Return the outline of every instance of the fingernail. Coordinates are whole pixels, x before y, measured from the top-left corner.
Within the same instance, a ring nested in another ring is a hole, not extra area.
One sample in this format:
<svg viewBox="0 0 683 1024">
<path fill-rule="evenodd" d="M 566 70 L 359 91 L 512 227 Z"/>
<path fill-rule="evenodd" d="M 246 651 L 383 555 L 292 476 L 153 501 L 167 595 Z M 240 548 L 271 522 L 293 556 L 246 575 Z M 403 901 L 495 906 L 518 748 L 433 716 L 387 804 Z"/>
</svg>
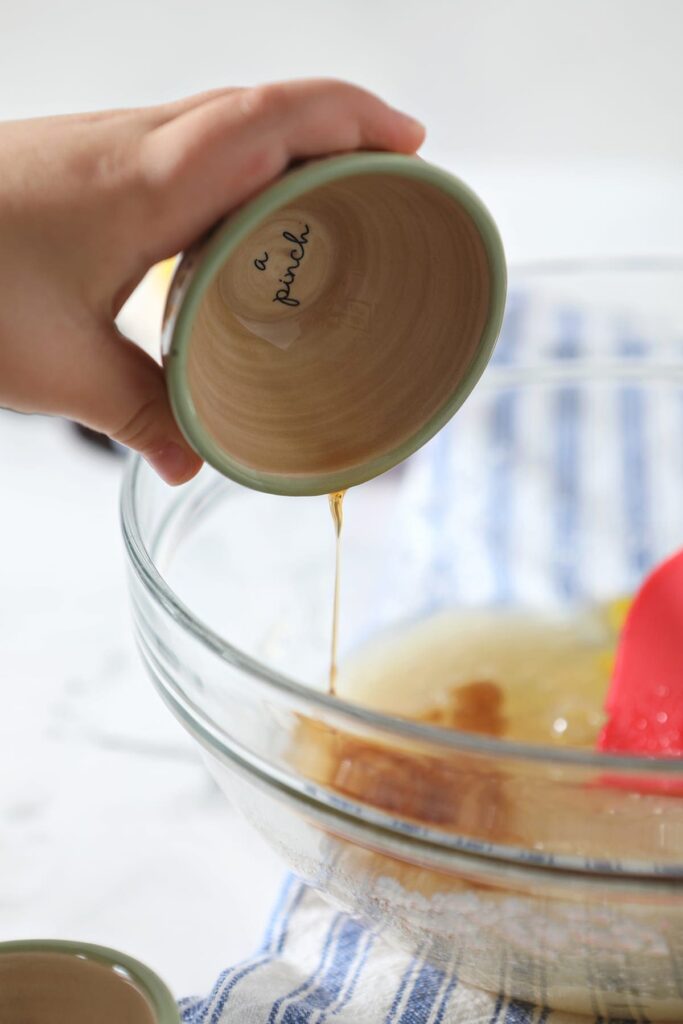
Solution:
<svg viewBox="0 0 683 1024">
<path fill-rule="evenodd" d="M 184 448 L 174 442 L 169 442 L 159 450 L 147 456 L 147 460 L 164 481 L 172 485 L 184 482 L 196 473 L 201 465 L 201 461 L 198 456 Z"/>
</svg>

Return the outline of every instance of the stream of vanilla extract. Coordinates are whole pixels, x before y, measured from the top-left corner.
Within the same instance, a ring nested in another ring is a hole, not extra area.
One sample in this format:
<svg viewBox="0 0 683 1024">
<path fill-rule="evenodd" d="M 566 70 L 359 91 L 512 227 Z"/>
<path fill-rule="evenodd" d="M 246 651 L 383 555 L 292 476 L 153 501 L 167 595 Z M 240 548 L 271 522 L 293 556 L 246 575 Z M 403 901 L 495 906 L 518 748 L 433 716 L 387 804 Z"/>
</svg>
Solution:
<svg viewBox="0 0 683 1024">
<path fill-rule="evenodd" d="M 330 695 L 336 695 L 337 671 L 338 673 L 337 658 L 339 613 L 340 569 L 341 543 L 343 520 L 343 502 L 346 491 L 342 490 L 328 494 L 329 504 L 335 531 L 335 567 L 332 624 L 331 652 L 328 691 Z"/>
</svg>

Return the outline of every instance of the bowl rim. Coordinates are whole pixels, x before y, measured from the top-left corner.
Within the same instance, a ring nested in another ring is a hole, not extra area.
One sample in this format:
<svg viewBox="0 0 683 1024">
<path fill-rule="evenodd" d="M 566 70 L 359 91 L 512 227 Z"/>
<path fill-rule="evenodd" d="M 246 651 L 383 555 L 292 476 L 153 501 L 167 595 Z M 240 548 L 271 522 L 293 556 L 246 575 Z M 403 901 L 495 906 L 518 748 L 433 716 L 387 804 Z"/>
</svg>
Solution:
<svg viewBox="0 0 683 1024">
<path fill-rule="evenodd" d="M 423 857 L 425 850 L 435 851 L 447 860 L 450 870 L 456 863 L 469 870 L 474 865 L 490 874 L 502 870 L 528 882 L 533 877 L 540 883 L 551 878 L 554 884 L 578 878 L 623 894 L 642 891 L 642 887 L 680 896 L 683 866 L 675 862 L 662 863 L 538 850 L 534 848 L 496 843 L 480 837 L 439 830 L 438 826 L 405 821 L 355 799 L 340 796 L 322 784 L 310 780 L 296 781 L 253 761 L 236 748 L 215 741 L 216 726 L 208 716 L 193 714 L 187 702 L 176 695 L 152 672 L 152 681 L 162 700 L 174 716 L 210 757 L 270 795 L 289 801 L 301 812 L 332 834 L 349 838 L 349 830 L 353 831 L 357 845 L 370 849 L 416 851 Z M 424 865 L 423 861 L 399 854 L 399 858 Z"/>
<path fill-rule="evenodd" d="M 179 626 L 228 664 L 248 673 L 256 683 L 308 709 L 313 717 L 351 723 L 380 733 L 418 742 L 453 753 L 463 752 L 525 762 L 590 770 L 621 771 L 640 780 L 665 776 L 683 780 L 683 759 L 637 756 L 531 744 L 468 733 L 379 712 L 314 689 L 266 665 L 229 642 L 194 614 L 165 581 L 142 537 L 137 512 L 141 472 L 153 475 L 153 471 L 139 455 L 130 459 L 125 471 L 121 490 L 120 511 L 125 548 L 137 578 Z M 217 474 L 209 486 L 239 491 L 239 484 Z M 217 743 L 224 730 L 212 719 L 211 743 Z M 230 748 L 221 744 L 223 754 Z M 198 477 L 185 486 L 192 487 Z"/>
</svg>

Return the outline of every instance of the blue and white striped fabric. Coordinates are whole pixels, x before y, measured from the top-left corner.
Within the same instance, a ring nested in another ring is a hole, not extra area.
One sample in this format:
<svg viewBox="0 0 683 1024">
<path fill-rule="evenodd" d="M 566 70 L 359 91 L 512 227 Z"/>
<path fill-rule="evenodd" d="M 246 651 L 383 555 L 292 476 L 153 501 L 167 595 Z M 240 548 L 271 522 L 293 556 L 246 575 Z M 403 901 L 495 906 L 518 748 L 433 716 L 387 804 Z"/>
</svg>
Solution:
<svg viewBox="0 0 683 1024">
<path fill-rule="evenodd" d="M 633 590 L 646 570 L 683 541 L 683 452 L 677 439 L 683 436 L 683 390 L 658 379 L 646 385 L 637 368 L 662 357 L 661 337 L 618 315 L 567 308 L 560 303 L 532 306 L 524 295 L 512 294 L 489 380 L 546 356 L 570 368 L 581 359 L 632 361 L 637 371 L 616 383 L 608 376 L 565 378 L 551 386 L 525 388 L 512 372 L 508 386 L 478 388 L 455 420 L 407 465 L 396 525 L 403 547 L 394 580 L 385 588 L 378 605 L 381 620 L 422 616 L 447 605 L 562 604 L 613 597 Z M 459 983 L 457 973 L 436 969 L 423 959 L 396 951 L 378 934 L 326 904 L 320 896 L 291 878 L 286 884 L 263 946 L 256 956 L 224 972 L 207 998 L 183 1000 L 181 1007 L 184 1024 L 460 1024 L 585 1024 L 587 1019 L 472 989 Z M 683 359 L 683 339 L 673 338 L 670 350 Z"/>
<path fill-rule="evenodd" d="M 396 517 L 397 551 L 390 587 L 385 577 L 376 602 L 379 620 L 372 629 L 455 605 L 488 607 L 512 604 L 545 609 L 606 600 L 632 592 L 646 572 L 683 544 L 683 458 L 679 439 L 683 436 L 683 339 L 669 324 L 645 324 L 621 311 L 576 308 L 515 293 L 510 296 L 501 336 L 485 378 L 456 417 L 406 468 L 403 497 Z M 659 366 L 679 364 L 678 384 Z"/>
<path fill-rule="evenodd" d="M 223 972 L 209 996 L 203 999 L 185 999 L 179 1004 L 184 1024 L 375 1024 L 586 1024 L 585 1019 L 534 1007 L 516 1000 L 509 1000 L 460 985 L 456 973 L 437 969 L 421 958 L 398 953 L 377 935 L 346 915 L 329 907 L 318 895 L 291 877 L 286 883 L 259 954 Z"/>
</svg>

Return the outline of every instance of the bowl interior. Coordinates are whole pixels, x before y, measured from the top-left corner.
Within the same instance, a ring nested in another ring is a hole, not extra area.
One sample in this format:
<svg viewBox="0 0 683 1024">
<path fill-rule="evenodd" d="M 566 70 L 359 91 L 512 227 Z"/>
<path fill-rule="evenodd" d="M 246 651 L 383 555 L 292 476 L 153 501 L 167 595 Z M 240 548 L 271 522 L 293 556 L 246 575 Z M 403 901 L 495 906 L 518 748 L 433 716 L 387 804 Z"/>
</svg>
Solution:
<svg viewBox="0 0 683 1024">
<path fill-rule="evenodd" d="M 173 998 L 163 982 L 145 965 L 115 950 L 95 945 L 58 940 L 22 940 L 0 944 L 0 1019 L 10 1021 L 39 1020 L 48 1024 L 77 1024 L 95 1019 L 101 1024 L 119 1024 L 124 1020 L 130 1024 L 178 1024 L 179 1019 Z"/>
</svg>

